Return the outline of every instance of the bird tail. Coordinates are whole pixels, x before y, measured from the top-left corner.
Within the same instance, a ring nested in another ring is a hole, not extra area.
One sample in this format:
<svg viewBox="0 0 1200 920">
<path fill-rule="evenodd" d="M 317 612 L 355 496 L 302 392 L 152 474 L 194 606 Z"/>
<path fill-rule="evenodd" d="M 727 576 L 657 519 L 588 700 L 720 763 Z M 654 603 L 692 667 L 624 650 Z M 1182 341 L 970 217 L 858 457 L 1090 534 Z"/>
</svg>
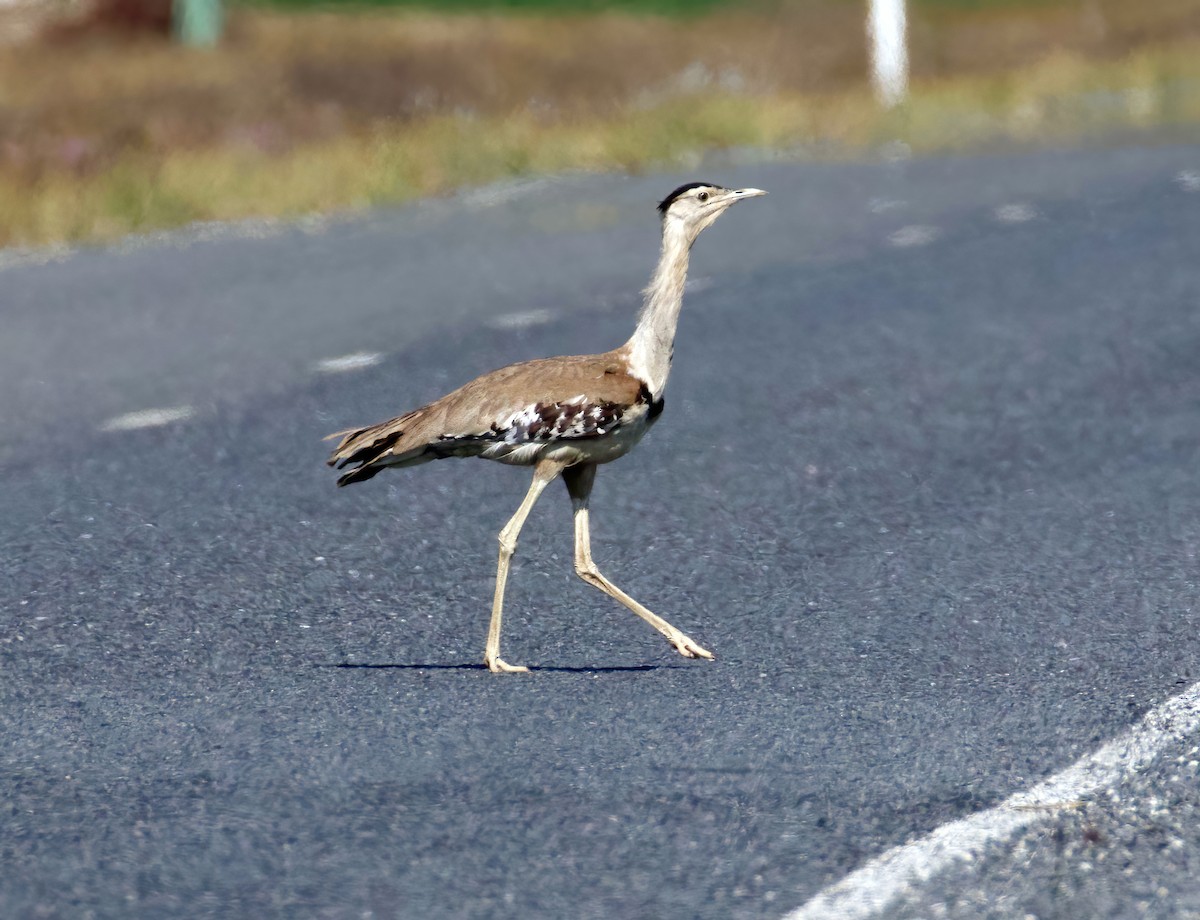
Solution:
<svg viewBox="0 0 1200 920">
<path fill-rule="evenodd" d="M 347 429 L 328 435 L 324 440 L 341 439 L 327 461 L 328 465 L 341 469 L 355 463 L 355 467 L 339 477 L 336 485 L 341 486 L 370 479 L 387 466 L 415 465 L 433 457 L 423 457 L 427 446 L 424 441 L 411 437 L 415 424 L 425 412 L 421 409 L 369 427 Z"/>
</svg>

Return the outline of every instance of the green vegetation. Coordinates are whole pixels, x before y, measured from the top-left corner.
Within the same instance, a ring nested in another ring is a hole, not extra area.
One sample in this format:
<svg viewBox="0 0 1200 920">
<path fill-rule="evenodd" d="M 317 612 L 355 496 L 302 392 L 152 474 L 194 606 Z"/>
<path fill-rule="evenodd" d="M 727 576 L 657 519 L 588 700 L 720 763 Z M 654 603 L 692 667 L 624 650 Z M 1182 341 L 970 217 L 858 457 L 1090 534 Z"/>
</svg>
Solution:
<svg viewBox="0 0 1200 920">
<path fill-rule="evenodd" d="M 609 12 L 679 16 L 697 16 L 719 9 L 730 11 L 777 12 L 798 4 L 799 0 L 234 0 L 234 5 L 329 11 L 350 10 L 368 8 L 399 8 L 423 10 L 433 13 L 495 13 L 577 15 Z M 1032 9 L 1037 10 L 1073 10 L 1079 8 L 1078 0 L 908 0 L 908 8 L 913 12 L 930 11 L 941 12 L 952 11 L 969 13 L 1002 10 Z M 835 0 L 846 5 L 863 6 L 867 0 Z"/>
<path fill-rule="evenodd" d="M 772 148 L 794 157 L 869 155 L 885 142 L 900 140 L 921 151 L 1072 142 L 1132 131 L 1193 130 L 1200 124 L 1200 36 L 1188 38 L 1185 0 L 1149 0 L 1135 15 L 1123 0 L 1047 14 L 964 13 L 914 20 L 913 58 L 918 67 L 909 101 L 896 111 L 881 111 L 866 86 L 860 2 L 813 0 L 776 16 L 718 11 L 699 17 L 433 15 L 422 12 L 364 11 L 355 16 L 235 9 L 226 42 L 211 51 L 187 51 L 144 37 L 55 42 L 10 49 L 0 66 L 0 246 L 101 240 L 193 222 L 342 211 L 398 202 L 504 178 L 572 170 L 643 170 L 695 163 L 704 152 L 724 148 Z M 1099 14 L 1103 25 L 1089 37 L 1084 27 Z"/>
<path fill-rule="evenodd" d="M 910 9 L 917 11 L 959 11 L 968 13 L 985 11 L 1022 9 L 1041 10 L 1069 10 L 1078 9 L 1079 3 L 1072 0 L 908 0 Z"/>
<path fill-rule="evenodd" d="M 545 125 L 528 116 L 489 120 L 441 116 L 412 128 L 395 128 L 304 146 L 279 156 L 250 151 L 180 152 L 162 164 L 134 158 L 95 178 L 47 178 L 33 197 L 0 181 L 5 218 L 14 241 L 35 242 L 105 238 L 194 221 L 268 215 L 289 216 L 386 204 L 516 175 L 551 173 L 568 169 L 633 170 L 680 165 L 705 150 L 723 147 L 790 148 L 797 157 L 817 148 L 852 154 L 900 138 L 919 150 L 961 149 L 1001 143 L 1044 143 L 1155 125 L 1200 124 L 1200 50 L 1193 46 L 1168 54 L 1144 55 L 1112 66 L 1096 67 L 1071 59 L 1057 59 L 1019 78 L 963 80 L 917 87 L 909 104 L 893 113 L 880 112 L 865 91 L 822 97 L 745 98 L 727 94 L 677 98 L 654 108 L 581 124 Z"/>
<path fill-rule="evenodd" d="M 608 12 L 681 16 L 701 15 L 718 7 L 745 6 L 745 0 L 241 0 L 241 5 L 270 7 L 297 10 L 308 9 L 326 11 L 350 10 L 368 8 L 403 8 L 423 10 L 436 13 L 489 13 L 581 15 Z"/>
</svg>

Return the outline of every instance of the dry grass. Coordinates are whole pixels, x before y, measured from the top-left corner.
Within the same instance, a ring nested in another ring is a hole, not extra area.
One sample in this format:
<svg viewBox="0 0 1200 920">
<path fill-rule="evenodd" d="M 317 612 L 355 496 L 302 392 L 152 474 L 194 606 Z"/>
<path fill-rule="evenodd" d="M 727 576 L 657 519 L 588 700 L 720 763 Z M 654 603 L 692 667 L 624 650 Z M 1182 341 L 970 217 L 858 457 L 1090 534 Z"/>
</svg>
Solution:
<svg viewBox="0 0 1200 920">
<path fill-rule="evenodd" d="M 1200 124 L 1200 36 L 1198 4 L 1164 0 L 1146 4 L 1135 20 L 1119 2 L 1030 13 L 943 14 L 913 22 L 915 84 L 911 102 L 898 112 L 878 112 L 861 78 L 865 65 L 858 4 L 829 0 L 768 18 L 726 13 L 682 21 L 610 16 L 551 18 L 438 17 L 413 13 L 342 16 L 242 12 L 233 20 L 226 45 L 214 52 L 183 52 L 150 38 L 99 36 L 9 50 L 0 65 L 0 245 L 94 240 L 192 221 L 347 209 L 406 199 L 507 176 L 575 169 L 636 169 L 681 162 L 707 148 L 743 146 L 854 151 L 895 137 L 925 149 L 971 146 L 1003 139 L 1040 142 L 1145 125 Z"/>
</svg>

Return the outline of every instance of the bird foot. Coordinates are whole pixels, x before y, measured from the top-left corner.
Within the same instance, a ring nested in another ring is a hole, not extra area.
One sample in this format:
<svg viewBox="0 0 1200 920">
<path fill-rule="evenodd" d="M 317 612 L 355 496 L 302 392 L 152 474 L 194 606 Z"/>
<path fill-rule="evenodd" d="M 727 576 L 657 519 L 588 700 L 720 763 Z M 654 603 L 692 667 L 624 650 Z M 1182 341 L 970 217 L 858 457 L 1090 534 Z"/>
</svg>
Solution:
<svg viewBox="0 0 1200 920">
<path fill-rule="evenodd" d="M 485 662 L 489 670 L 494 673 L 528 673 L 529 669 L 523 666 L 510 665 L 497 656 L 493 657 L 485 657 Z"/>
<path fill-rule="evenodd" d="M 678 633 L 667 637 L 678 652 L 685 657 L 694 658 L 714 659 L 714 655 L 682 633 Z"/>
</svg>

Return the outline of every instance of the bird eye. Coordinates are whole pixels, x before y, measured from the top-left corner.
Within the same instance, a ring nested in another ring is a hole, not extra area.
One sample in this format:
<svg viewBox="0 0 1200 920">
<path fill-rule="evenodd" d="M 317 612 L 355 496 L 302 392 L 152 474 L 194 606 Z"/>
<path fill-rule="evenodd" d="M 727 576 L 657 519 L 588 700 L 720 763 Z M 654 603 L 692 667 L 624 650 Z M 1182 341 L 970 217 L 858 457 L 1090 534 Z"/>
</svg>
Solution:
<svg viewBox="0 0 1200 920">
<path fill-rule="evenodd" d="M 700 191 L 697 196 L 698 200 L 703 203 L 708 201 L 709 197 L 709 193 L 706 191 Z"/>
</svg>

